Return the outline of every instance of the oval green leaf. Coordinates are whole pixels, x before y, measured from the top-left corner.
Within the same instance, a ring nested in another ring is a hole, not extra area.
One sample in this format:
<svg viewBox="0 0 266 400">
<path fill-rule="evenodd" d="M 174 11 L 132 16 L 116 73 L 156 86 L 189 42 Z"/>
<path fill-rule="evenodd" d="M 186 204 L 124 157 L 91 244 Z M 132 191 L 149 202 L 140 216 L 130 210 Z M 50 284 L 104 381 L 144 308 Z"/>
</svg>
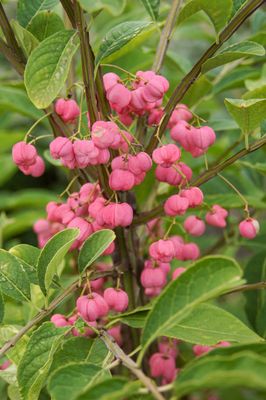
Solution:
<svg viewBox="0 0 266 400">
<path fill-rule="evenodd" d="M 32 335 L 27 345 L 26 350 L 18 366 L 18 370 L 17 377 L 21 393 L 24 400 L 35 400 L 39 399 L 39 394 L 46 379 L 52 362 L 54 353 L 63 339 L 65 334 L 69 328 L 56 328 L 53 323 L 47 322 L 39 327 Z"/>
<path fill-rule="evenodd" d="M 208 356 L 200 357 L 197 361 L 193 362 L 183 369 L 177 379 L 174 387 L 175 393 L 179 398 L 192 392 L 209 389 L 234 387 L 249 388 L 266 391 L 266 383 L 265 379 L 266 371 L 266 359 L 254 353 L 248 351 L 234 354 L 230 356 Z"/>
<path fill-rule="evenodd" d="M 0 323 L 2 323 L 4 316 L 4 301 L 1 291 L 0 293 Z"/>
<path fill-rule="evenodd" d="M 41 42 L 50 36 L 56 33 L 65 29 L 64 24 L 61 18 L 56 13 L 48 11 L 43 11 L 39 13 L 32 19 L 30 24 L 28 25 L 27 30 L 37 38 L 39 42 Z"/>
<path fill-rule="evenodd" d="M 80 274 L 81 274 L 104 252 L 115 239 L 115 233 L 111 230 L 107 229 L 103 229 L 92 234 L 84 243 L 80 251 L 78 259 L 78 266 Z"/>
<path fill-rule="evenodd" d="M 30 293 L 30 282 L 26 273 L 23 267 L 16 257 L 4 250 L 0 248 L 0 289 L 5 295 L 9 296 L 14 299 L 20 301 L 30 301 L 31 296 Z"/>
<path fill-rule="evenodd" d="M 266 99 L 252 99 L 248 100 L 238 99 L 229 99 L 225 99 L 225 104 L 228 111 L 238 124 L 244 133 L 252 133 L 255 129 L 259 127 L 261 123 L 265 118 L 266 112 Z"/>
<path fill-rule="evenodd" d="M 141 356 L 150 343 L 158 337 L 163 335 L 191 312 L 193 308 L 199 304 L 207 301 L 218 296 L 228 289 L 238 285 L 242 274 L 241 268 L 233 259 L 220 256 L 204 257 L 185 271 L 179 278 L 171 283 L 155 301 L 146 321 L 143 331 L 141 342 L 143 347 Z"/>
<path fill-rule="evenodd" d="M 244 42 L 234 44 L 226 48 L 218 54 L 210 58 L 203 64 L 202 68 L 202 72 L 205 73 L 212 69 L 228 63 L 241 58 L 252 56 L 261 56 L 265 55 L 265 51 L 264 47 L 259 44 L 255 42 L 249 41 L 242 41 Z"/>
<path fill-rule="evenodd" d="M 45 296 L 52 282 L 53 277 L 57 271 L 57 268 L 68 251 L 73 243 L 79 235 L 79 229 L 65 229 L 52 237 L 46 244 L 42 250 L 39 257 L 37 267 L 37 273 L 40 287 Z"/>
<path fill-rule="evenodd" d="M 126 5 L 126 0 L 79 0 L 79 2 L 82 8 L 89 13 L 92 13 L 97 12 L 101 10 L 105 10 L 114 16 L 117 16 L 122 14 Z"/>
<path fill-rule="evenodd" d="M 160 0 L 141 0 L 141 1 L 151 17 L 154 21 L 157 21 L 159 14 Z"/>
<path fill-rule="evenodd" d="M 262 341 L 264 340 L 233 315 L 226 311 L 214 305 L 206 303 L 202 303 L 195 307 L 185 318 L 178 322 L 174 323 L 168 328 L 165 329 L 165 335 L 169 337 L 177 338 L 191 343 L 195 343 L 205 345 L 214 345 L 222 341 L 236 342 L 240 343 Z"/>
<path fill-rule="evenodd" d="M 49 379 L 48 384 L 48 390 L 51 395 L 52 399 L 57 400 L 65 400 L 66 394 L 67 392 L 67 399 L 72 400 L 76 399 L 79 394 L 88 386 L 92 384 L 103 375 L 104 371 L 101 367 L 90 363 L 84 362 L 80 362 L 76 363 L 71 363 L 62 366 L 52 373 Z"/>
<path fill-rule="evenodd" d="M 58 4 L 59 0 L 19 0 L 18 2 L 17 13 L 17 17 L 18 21 L 23 27 L 27 27 L 27 26 L 38 12 L 50 9 L 54 7 Z"/>
<path fill-rule="evenodd" d="M 180 13 L 178 19 L 178 23 L 182 22 L 191 16 L 200 11 L 204 11 L 209 17 L 213 24 L 217 34 L 221 31 L 221 30 L 226 24 L 229 19 L 230 19 L 232 11 L 232 0 L 211 0 L 213 1 L 205 0 L 191 0 L 185 4 Z"/>
<path fill-rule="evenodd" d="M 39 44 L 39 45 L 30 55 L 25 71 L 25 84 L 29 98 L 37 108 L 45 108 L 49 106 L 59 93 L 66 80 L 72 59 L 72 58 L 78 47 L 78 42 L 76 33 L 73 31 L 60 31 L 49 37 Z"/>
<path fill-rule="evenodd" d="M 13 20 L 11 23 L 13 29 L 17 40 L 25 55 L 28 58 L 32 51 L 38 46 L 39 42 L 39 40 L 30 32 L 21 26 L 17 21 Z"/>
<path fill-rule="evenodd" d="M 9 250 L 9 253 L 13 254 L 19 261 L 23 266 L 26 272 L 31 283 L 36 284 L 38 284 L 37 271 L 37 264 L 40 253 L 40 249 L 37 248 L 33 246 L 25 244 L 20 244 L 13 247 Z"/>
<path fill-rule="evenodd" d="M 151 25 L 151 22 L 139 21 L 131 21 L 129 22 L 124 22 L 116 26 L 109 31 L 104 38 L 100 46 L 99 51 L 96 58 L 96 63 L 97 65 L 103 60 L 107 61 L 109 56 L 117 52 L 135 38 L 145 29 Z"/>
</svg>

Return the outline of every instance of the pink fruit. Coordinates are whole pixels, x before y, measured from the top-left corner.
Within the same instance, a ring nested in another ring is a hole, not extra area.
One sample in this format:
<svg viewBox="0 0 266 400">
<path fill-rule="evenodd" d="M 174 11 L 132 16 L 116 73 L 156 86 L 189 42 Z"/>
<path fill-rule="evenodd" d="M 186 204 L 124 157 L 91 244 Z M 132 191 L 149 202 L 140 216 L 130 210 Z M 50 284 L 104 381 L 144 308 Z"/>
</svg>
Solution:
<svg viewBox="0 0 266 400">
<path fill-rule="evenodd" d="M 239 231 L 241 236 L 248 239 L 252 239 L 255 238 L 258 233 L 260 228 L 259 223 L 256 219 L 250 218 L 248 218 L 240 222 L 239 227 Z"/>
</svg>

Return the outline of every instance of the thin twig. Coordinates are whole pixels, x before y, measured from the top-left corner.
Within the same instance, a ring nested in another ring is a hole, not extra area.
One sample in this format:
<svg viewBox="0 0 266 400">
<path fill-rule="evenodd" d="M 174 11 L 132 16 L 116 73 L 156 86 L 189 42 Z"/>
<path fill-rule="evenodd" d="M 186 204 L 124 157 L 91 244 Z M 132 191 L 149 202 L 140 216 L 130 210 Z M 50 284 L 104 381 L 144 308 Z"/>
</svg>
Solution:
<svg viewBox="0 0 266 400">
<path fill-rule="evenodd" d="M 176 106 L 182 99 L 193 83 L 197 80 L 201 73 L 202 67 L 205 62 L 216 53 L 216 52 L 233 34 L 243 23 L 246 19 L 256 11 L 266 0 L 250 0 L 246 5 L 241 8 L 239 12 L 235 15 L 226 27 L 222 31 L 219 35 L 216 42 L 211 45 L 198 61 L 175 89 L 164 109 L 164 114 L 159 125 L 156 129 L 146 149 L 149 154 L 156 148 L 159 140 L 161 138 L 167 127 L 170 117 Z"/>
<path fill-rule="evenodd" d="M 65 289 L 65 291 L 55 298 L 47 308 L 42 310 L 31 320 L 14 336 L 8 341 L 4 344 L 0 350 L 0 358 L 11 348 L 17 343 L 19 339 L 23 336 L 32 328 L 40 322 L 46 317 L 60 304 L 71 294 L 75 292 L 80 286 L 80 279 L 79 279 L 73 283 Z M 97 279 L 101 277 L 110 276 L 113 272 L 107 272 L 103 273 L 96 273 L 91 276 L 91 280 Z"/>
<path fill-rule="evenodd" d="M 159 392 L 157 387 L 150 378 L 146 376 L 134 361 L 127 355 L 124 352 L 118 345 L 115 341 L 112 336 L 110 336 L 106 331 L 102 330 L 100 332 L 100 337 L 105 344 L 108 349 L 115 357 L 121 361 L 123 365 L 131 371 L 143 384 L 147 388 L 149 392 L 153 394 L 154 398 L 158 400 L 166 400 Z"/>
<path fill-rule="evenodd" d="M 158 73 L 160 70 L 162 66 L 167 49 L 169 44 L 178 13 L 182 4 L 182 0 L 173 0 L 171 7 L 171 8 L 167 17 L 165 25 L 163 29 L 157 49 L 152 69 L 153 69 L 154 72 Z"/>
<path fill-rule="evenodd" d="M 237 161 L 250 153 L 255 151 L 262 147 L 266 144 L 266 135 L 260 139 L 256 141 L 250 145 L 249 149 L 244 148 L 229 158 L 224 161 L 204 172 L 191 182 L 191 186 L 200 186 L 207 182 L 216 176 L 220 172 Z M 138 225 L 143 224 L 163 214 L 163 205 L 160 205 L 155 208 L 147 212 L 144 212 L 140 214 L 133 219 L 133 225 Z"/>
<path fill-rule="evenodd" d="M 224 293 L 225 294 L 227 295 L 228 294 L 239 292 L 255 290 L 264 289 L 266 288 L 266 281 L 262 281 L 264 282 L 260 282 L 249 284 L 247 284 L 237 287 L 233 289 L 228 292 Z"/>
</svg>

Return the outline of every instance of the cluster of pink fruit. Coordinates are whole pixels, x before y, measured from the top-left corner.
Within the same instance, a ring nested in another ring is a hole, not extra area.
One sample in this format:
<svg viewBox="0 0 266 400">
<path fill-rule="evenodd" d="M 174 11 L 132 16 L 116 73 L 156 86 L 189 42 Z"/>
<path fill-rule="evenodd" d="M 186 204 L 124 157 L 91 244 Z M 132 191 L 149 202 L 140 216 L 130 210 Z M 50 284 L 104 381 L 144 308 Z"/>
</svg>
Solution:
<svg viewBox="0 0 266 400">
<path fill-rule="evenodd" d="M 84 241 L 93 233 L 104 228 L 113 229 L 118 226 L 126 227 L 132 223 L 133 215 L 132 207 L 127 203 L 118 203 L 107 201 L 101 194 L 100 188 L 98 184 L 85 183 L 78 192 L 71 193 L 65 202 L 59 203 L 53 202 L 49 202 L 46 207 L 47 215 L 46 219 L 38 220 L 34 225 L 34 230 L 38 237 L 39 246 L 43 247 L 48 240 L 56 233 L 66 228 L 78 228 L 80 232 L 79 236 L 73 244 L 71 250 L 81 247 Z M 113 242 L 103 254 L 111 254 L 114 250 L 115 246 Z"/>
<path fill-rule="evenodd" d="M 146 113 L 153 113 L 153 111 L 158 109 L 162 104 L 164 94 L 169 90 L 169 83 L 166 78 L 160 75 L 156 75 L 153 71 L 138 71 L 132 80 L 129 76 L 127 80 L 128 85 L 125 85 L 123 80 L 115 73 L 106 73 L 103 78 L 106 95 L 112 109 L 116 111 L 121 121 L 127 126 L 131 125 L 135 116 L 140 116 Z"/>
<path fill-rule="evenodd" d="M 100 120 L 91 125 L 88 118 L 89 135 L 80 139 L 78 131 L 71 137 L 58 137 L 50 143 L 50 153 L 53 158 L 61 161 L 62 165 L 70 169 L 81 169 L 103 164 L 109 175 L 109 185 L 116 199 L 121 199 L 121 192 L 130 190 L 142 183 L 153 162 L 156 164 L 155 175 L 156 179 L 178 188 L 178 194 L 171 195 L 164 203 L 164 213 L 173 219 L 184 216 L 188 210 L 206 207 L 203 203 L 204 195 L 198 187 L 189 186 L 192 176 L 192 169 L 181 160 L 181 150 L 175 143 L 161 145 L 149 155 L 136 145 L 134 137 L 128 131 L 120 129 L 118 119 L 111 118 L 109 122 Z M 85 183 L 79 191 L 69 195 L 66 201 L 61 203 L 51 202 L 46 206 L 47 218 L 35 222 L 34 229 L 38 236 L 39 247 L 43 247 L 54 234 L 65 228 L 79 228 L 79 235 L 70 250 L 79 249 L 87 238 L 94 232 L 106 228 L 127 227 L 131 225 L 133 220 L 133 210 L 130 204 L 105 198 L 98 183 Z M 158 125 L 164 114 L 162 106 L 163 97 L 170 85 L 165 78 L 150 71 L 138 71 L 135 77 L 122 80 L 117 74 L 109 73 L 104 75 L 104 84 L 106 95 L 111 107 L 117 114 L 122 124 L 129 126 L 135 117 L 146 115 L 149 126 Z M 162 221 L 157 219 L 146 224 L 152 242 L 149 247 L 149 259 L 145 261 L 140 277 L 141 284 L 147 297 L 156 297 L 167 283 L 171 268 L 170 262 L 175 259 L 183 262 L 197 260 L 200 255 L 200 249 L 196 243 L 185 241 L 182 236 L 164 234 Z M 106 323 L 109 311 L 124 312 L 128 305 L 128 294 L 120 288 L 104 288 L 104 278 L 90 283 L 89 293 L 78 297 L 74 314 L 69 317 L 59 314 L 54 315 L 51 320 L 57 326 L 70 326 L 73 335 L 81 335 L 75 326 L 76 320 L 80 317 L 89 325 L 82 334 L 88 336 L 94 333 L 93 329 Z M 194 157 L 202 156 L 216 140 L 215 132 L 208 126 L 195 127 L 190 124 L 193 118 L 192 112 L 183 104 L 179 104 L 173 112 L 168 124 L 171 138 Z M 176 367 L 176 358 L 178 354 L 177 341 L 163 339 L 159 344 L 159 351 L 150 358 L 151 377 L 161 377 L 163 384 L 173 381 L 178 371 Z M 216 204 L 208 208 L 204 220 L 197 215 L 190 215 L 183 221 L 183 227 L 186 234 L 197 237 L 205 234 L 206 224 L 218 228 L 226 228 L 228 211 Z M 13 160 L 22 172 L 28 175 L 39 176 L 44 172 L 44 162 L 38 155 L 34 145 L 19 141 L 13 148 Z M 55 105 L 55 111 L 65 123 L 74 124 L 81 113 L 79 106 L 73 99 L 58 99 Z M 249 216 L 239 224 L 239 234 L 248 239 L 254 238 L 259 230 L 259 222 Z M 121 344 L 122 339 L 120 326 L 114 326 L 107 331 Z M 170 279 L 177 279 L 186 269 L 182 266 L 173 270 Z M 199 355 L 213 348 L 196 345 L 193 349 L 195 355 Z M 112 243 L 104 254 L 112 254 L 116 246 Z"/>
<path fill-rule="evenodd" d="M 40 177 L 44 172 L 45 168 L 45 164 L 42 158 L 38 154 L 36 149 L 32 144 L 27 144 L 23 141 L 17 143 L 13 146 L 12 153 L 12 157 L 14 162 L 22 172 L 26 175 L 30 175 L 34 177 Z"/>
<path fill-rule="evenodd" d="M 115 288 L 111 287 L 103 288 L 110 283 L 108 283 L 108 278 L 97 278 L 99 279 L 89 281 L 84 287 L 85 293 L 78 298 L 76 302 L 76 308 L 70 317 L 60 314 L 55 314 L 50 318 L 56 327 L 72 326 L 71 333 L 75 336 L 91 336 L 95 334 L 93 328 L 98 328 L 104 326 L 108 320 L 108 315 L 110 312 L 117 313 L 123 312 L 127 309 L 129 300 L 126 292 L 118 287 Z M 109 334 L 114 337 L 121 346 L 122 342 L 121 325 L 113 325 L 108 331 Z M 112 270 L 113 268 L 112 264 L 102 263 L 95 264 L 95 269 L 102 272 Z M 80 316 L 87 325 L 82 331 L 81 331 L 74 326 Z"/>
</svg>

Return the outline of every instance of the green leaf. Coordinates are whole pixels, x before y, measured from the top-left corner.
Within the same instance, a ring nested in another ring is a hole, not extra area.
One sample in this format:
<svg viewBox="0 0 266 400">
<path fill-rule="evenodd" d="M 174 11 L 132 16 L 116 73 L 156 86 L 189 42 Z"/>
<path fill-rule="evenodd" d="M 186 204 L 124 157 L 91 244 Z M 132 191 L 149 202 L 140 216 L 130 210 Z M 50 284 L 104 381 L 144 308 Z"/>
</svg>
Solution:
<svg viewBox="0 0 266 400">
<path fill-rule="evenodd" d="M 225 25 L 230 18 L 232 10 L 232 0 L 212 0 L 211 2 L 208 0 L 191 0 L 185 4 L 180 13 L 178 19 L 178 23 L 182 22 L 199 11 L 204 11 L 209 17 L 213 24 L 217 34 L 218 34 Z"/>
<path fill-rule="evenodd" d="M 248 0 L 233 0 L 233 8 L 231 17 L 233 17 L 236 13 L 247 1 Z"/>
<path fill-rule="evenodd" d="M 17 365 L 20 361 L 23 355 L 28 342 L 28 338 L 26 334 L 8 351 L 8 357 L 13 363 Z M 2 325 L 0 328 L 0 345 L 1 347 L 9 340 L 18 333 L 19 329 L 20 328 L 13 325 Z"/>
<path fill-rule="evenodd" d="M 82 337 L 72 337 L 69 339 L 65 340 L 57 351 L 54 356 L 52 365 L 50 371 L 54 371 L 63 365 L 69 364 L 71 362 L 77 362 L 86 361 L 92 364 L 98 365 L 102 365 L 108 353 L 107 349 L 103 342 L 99 339 L 90 339 Z"/>
<path fill-rule="evenodd" d="M 1 172 L 0 179 L 0 187 L 1 187 L 12 178 L 17 171 L 17 168 L 12 159 L 12 158 L 11 154 L 3 154 L 1 155 L 0 156 L 0 168 Z"/>
<path fill-rule="evenodd" d="M 138 36 L 142 31 L 151 26 L 151 22 L 139 21 L 131 21 L 129 22 L 124 22 L 116 26 L 109 31 L 104 38 L 100 46 L 99 51 L 96 58 L 96 64 L 98 65 L 102 60 L 109 61 L 108 56 L 112 55 L 117 52 L 126 45 Z"/>
<path fill-rule="evenodd" d="M 3 231 L 3 236 L 4 240 L 6 240 L 13 237 L 18 237 L 18 235 L 24 232 L 30 230 L 32 233 L 32 227 L 33 225 L 36 221 L 37 220 L 41 218 L 45 218 L 45 214 L 44 210 L 25 210 L 27 211 L 22 211 L 12 214 L 12 218 L 6 226 L 4 226 Z"/>
<path fill-rule="evenodd" d="M 81 274 L 104 252 L 115 239 L 115 233 L 111 230 L 106 229 L 95 232 L 91 235 L 84 243 L 80 251 L 78 259 L 78 263 L 79 273 Z"/>
<path fill-rule="evenodd" d="M 124 10 L 126 5 L 126 0 L 79 0 L 79 2 L 82 8 L 89 13 L 92 13 L 97 12 L 101 10 L 105 10 L 114 16 L 117 16 L 123 13 Z"/>
<path fill-rule="evenodd" d="M 17 21 L 14 20 L 10 22 L 15 33 L 15 35 L 21 48 L 22 48 L 25 55 L 28 58 L 32 51 L 38 46 L 39 42 L 39 40 L 30 32 L 21 26 Z"/>
<path fill-rule="evenodd" d="M 1 85 L 0 90 L 0 109 L 10 112 L 14 112 L 33 119 L 36 120 L 43 115 L 40 110 L 37 110 L 29 100 L 24 90 L 12 87 L 5 86 Z"/>
<path fill-rule="evenodd" d="M 31 22 L 27 28 L 29 32 L 30 32 L 41 42 L 45 39 L 54 34 L 65 29 L 64 24 L 61 18 L 56 13 L 48 11 L 43 11 L 39 13 L 31 20 Z"/>
<path fill-rule="evenodd" d="M 19 132 L 19 128 L 17 131 L 8 130 L 4 130 L 0 129 L 0 141 L 1 143 L 0 154 L 3 154 L 8 151 L 9 152 L 11 153 L 11 151 L 10 151 L 13 145 L 19 141 L 23 140 L 23 139 L 25 135 L 23 132 Z"/>
<path fill-rule="evenodd" d="M 35 400 L 39 399 L 39 395 L 43 385 L 45 383 L 52 361 L 54 353 L 62 340 L 68 328 L 56 328 L 53 323 L 47 322 L 39 327 L 31 336 L 24 354 L 19 364 L 17 377 L 21 393 L 23 397 L 23 400 Z"/>
<path fill-rule="evenodd" d="M 266 336 L 266 323 L 265 319 L 266 307 L 266 295 L 265 290 L 256 290 L 252 291 L 243 292 L 246 299 L 245 307 L 248 318 L 255 330 L 265 338 Z M 245 268 L 244 276 L 248 284 L 266 281 L 266 252 L 264 251 L 257 254 L 250 259 Z"/>
<path fill-rule="evenodd" d="M 25 71 L 25 84 L 29 98 L 37 108 L 44 108 L 48 107 L 58 94 L 66 81 L 72 58 L 78 47 L 76 32 L 70 31 L 60 31 L 45 39 L 31 54 L 28 60 Z"/>
<path fill-rule="evenodd" d="M 96 380 L 100 378 L 104 371 L 101 367 L 90 363 L 84 362 L 77 363 L 71 363 L 62 366 L 54 372 L 50 377 L 48 383 L 48 390 L 54 400 L 64 400 L 67 392 L 67 399 L 72 400 L 76 399 L 79 394 L 87 387 L 92 384 Z"/>
<path fill-rule="evenodd" d="M 158 19 L 159 15 L 160 0 L 141 0 L 141 1 L 148 12 L 153 20 L 155 21 Z"/>
<path fill-rule="evenodd" d="M 30 301 L 30 283 L 27 275 L 24 269 L 15 256 L 4 250 L 0 248 L 0 290 L 6 295 L 16 300 L 21 301 Z"/>
<path fill-rule="evenodd" d="M 212 69 L 228 63 L 241 58 L 252 56 L 261 56 L 265 55 L 265 51 L 264 47 L 257 43 L 249 41 L 244 41 L 239 43 L 234 44 L 226 48 L 218 54 L 210 58 L 203 64 L 202 69 L 202 73 L 205 73 Z"/>
<path fill-rule="evenodd" d="M 84 393 L 78 396 L 76 400 L 116 400 L 127 399 L 129 395 L 135 394 L 140 386 L 140 382 L 128 382 L 125 378 L 115 377 L 113 378 L 109 378 L 93 385 L 84 391 Z"/>
<path fill-rule="evenodd" d="M 176 280 L 170 283 L 162 293 L 155 301 L 146 321 L 143 331 L 141 341 L 143 348 L 142 355 L 150 343 L 158 337 L 163 336 L 173 326 L 180 321 L 196 306 L 218 296 L 233 287 L 239 284 L 242 273 L 241 269 L 237 263 L 233 259 L 221 256 L 204 257 L 196 262 L 189 268 Z"/>
<path fill-rule="evenodd" d="M 51 284 L 53 278 L 57 271 L 57 269 L 62 260 L 79 234 L 79 229 L 66 229 L 61 231 L 52 237 L 46 244 L 41 251 L 38 261 L 37 267 L 37 271 L 39 284 L 42 291 L 46 296 L 48 288 Z"/>
<path fill-rule="evenodd" d="M 131 327 L 136 328 L 141 328 L 144 326 L 148 313 L 149 312 L 151 308 L 151 304 L 146 304 L 148 305 L 138 307 L 135 309 L 131 311 L 123 313 L 118 315 L 110 316 L 110 322 L 108 323 L 108 327 L 112 326 L 119 322 L 123 323 Z"/>
<path fill-rule="evenodd" d="M 56 200 L 56 197 L 54 193 L 50 191 L 42 189 L 36 189 L 24 189 L 20 191 L 15 192 L 7 191 L 2 191 L 0 195 L 0 210 L 9 210 L 20 209 L 20 208 L 24 209 L 29 207 L 36 208 L 44 208 L 49 201 Z"/>
<path fill-rule="evenodd" d="M 4 316 L 4 301 L 1 291 L 0 293 L 0 323 L 2 323 Z"/>
<path fill-rule="evenodd" d="M 40 253 L 40 249 L 37 248 L 33 246 L 25 244 L 19 244 L 9 249 L 9 253 L 13 254 L 19 261 L 22 265 L 27 274 L 30 281 L 32 283 L 37 285 L 38 283 L 37 270 L 37 264 Z"/>
<path fill-rule="evenodd" d="M 178 322 L 174 323 L 168 328 L 165 329 L 164 334 L 169 337 L 174 337 L 188 342 L 206 345 L 214 345 L 222 341 L 237 342 L 243 342 L 262 341 L 263 339 L 254 332 L 233 315 L 218 307 L 207 303 L 202 303 L 195 307 L 188 316 Z"/>
<path fill-rule="evenodd" d="M 258 88 L 249 91 L 242 96 L 244 100 L 253 99 L 265 99 L 266 97 L 266 84 L 262 85 Z"/>
<path fill-rule="evenodd" d="M 13 364 L 8 367 L 8 368 L 4 370 L 0 370 L 0 378 L 4 380 L 6 382 L 10 384 L 16 384 L 17 382 L 16 376 L 17 370 L 16 366 Z"/>
<path fill-rule="evenodd" d="M 266 383 L 265 379 L 266 369 L 266 359 L 250 352 L 242 352 L 244 353 L 235 354 L 229 357 L 227 356 L 214 356 L 210 357 L 206 356 L 198 358 L 197 361 L 190 364 L 182 370 L 175 383 L 174 392 L 179 398 L 192 392 L 207 389 L 236 387 L 249 388 L 266 391 Z"/>
<path fill-rule="evenodd" d="M 252 169 L 264 175 L 266 175 L 266 163 L 252 163 L 245 161 L 238 161 L 238 165 Z"/>
<path fill-rule="evenodd" d="M 225 99 L 225 104 L 228 111 L 236 121 L 244 133 L 252 133 L 255 129 L 259 127 L 266 114 L 266 99 L 253 99 L 249 100 L 235 99 Z"/>
<path fill-rule="evenodd" d="M 17 15 L 18 22 L 24 27 L 28 27 L 27 26 L 32 20 L 37 13 L 41 11 L 50 9 L 54 7 L 58 4 L 59 0 L 19 0 L 18 2 Z"/>
<path fill-rule="evenodd" d="M 219 193 L 221 194 L 211 195 L 206 195 L 206 200 L 210 205 L 219 204 L 223 207 L 231 209 L 234 208 L 242 208 L 243 206 L 243 201 L 234 193 Z M 259 209 L 264 209 L 265 207 L 265 202 L 263 198 L 263 192 L 261 196 L 260 196 L 258 192 L 256 195 L 247 195 L 247 200 L 250 205 Z"/>
</svg>

